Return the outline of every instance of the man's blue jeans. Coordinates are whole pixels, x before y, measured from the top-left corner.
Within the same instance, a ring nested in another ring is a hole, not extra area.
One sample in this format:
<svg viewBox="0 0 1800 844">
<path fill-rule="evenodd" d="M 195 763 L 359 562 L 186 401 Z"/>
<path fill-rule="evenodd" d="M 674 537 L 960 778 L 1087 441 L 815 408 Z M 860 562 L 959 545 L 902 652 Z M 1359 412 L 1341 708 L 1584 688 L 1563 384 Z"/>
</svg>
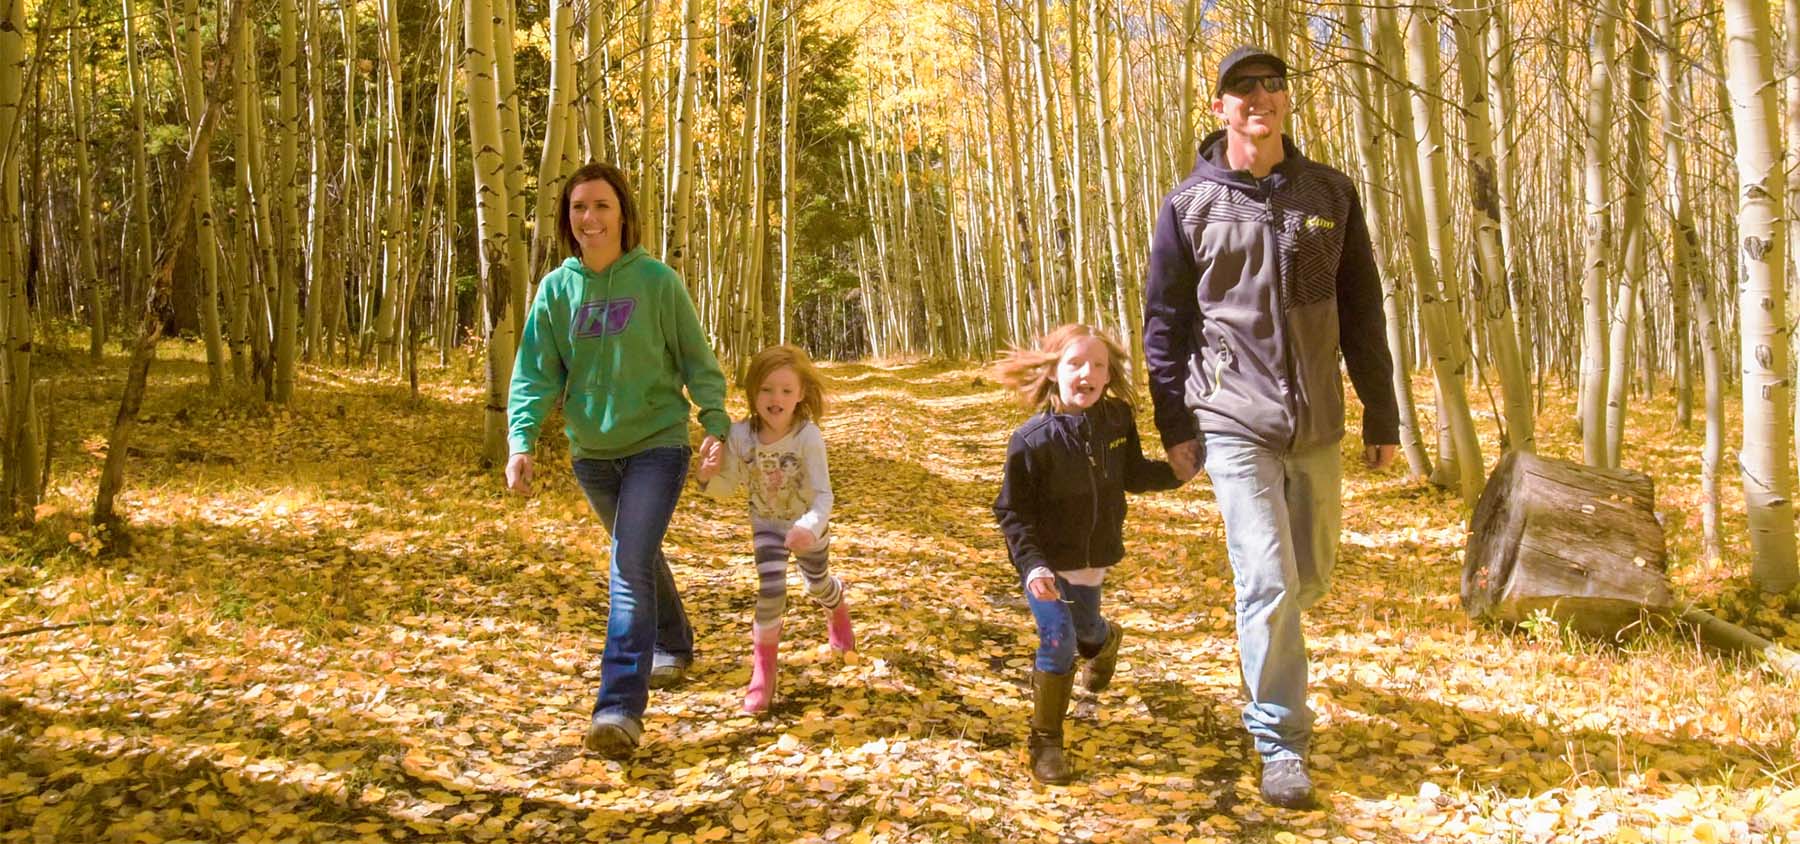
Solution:
<svg viewBox="0 0 1800 844">
<path fill-rule="evenodd" d="M 602 660 L 602 678 L 594 712 L 623 714 L 641 722 L 646 705 L 654 651 L 659 649 L 676 657 L 692 657 L 693 634 L 661 545 L 688 471 L 690 450 L 686 445 L 651 448 L 628 457 L 608 460 L 576 459 L 573 465 L 575 477 L 611 536 L 607 638 Z"/>
<path fill-rule="evenodd" d="M 1205 464 L 1223 518 L 1234 580 L 1238 642 L 1243 676 L 1250 696 L 1242 717 L 1262 759 L 1305 758 L 1314 715 L 1306 705 L 1307 657 L 1300 615 L 1326 594 L 1335 560 L 1341 515 L 1341 456 L 1336 442 L 1291 455 L 1233 435 L 1204 434 Z"/>
<path fill-rule="evenodd" d="M 1035 662 L 1036 670 L 1056 674 L 1067 674 L 1072 668 L 1079 644 L 1090 652 L 1098 650 L 1106 641 L 1108 632 L 1100 607 L 1102 586 L 1075 586 L 1059 576 L 1054 579 L 1064 599 L 1047 601 L 1038 599 L 1025 589 L 1026 599 L 1035 618 L 1039 639 Z"/>
</svg>

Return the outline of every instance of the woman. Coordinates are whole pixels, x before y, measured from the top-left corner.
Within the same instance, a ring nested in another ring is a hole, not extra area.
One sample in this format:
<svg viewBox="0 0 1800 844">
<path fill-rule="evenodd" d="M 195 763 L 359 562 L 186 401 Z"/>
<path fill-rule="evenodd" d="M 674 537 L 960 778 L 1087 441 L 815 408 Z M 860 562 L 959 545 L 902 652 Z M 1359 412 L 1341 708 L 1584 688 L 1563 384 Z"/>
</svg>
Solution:
<svg viewBox="0 0 1800 844">
<path fill-rule="evenodd" d="M 577 170 L 564 186 L 558 211 L 558 231 L 571 256 L 543 279 L 524 326 L 510 388 L 508 488 L 531 496 L 532 454 L 544 416 L 561 399 L 576 479 L 611 535 L 610 604 L 601 685 L 585 742 L 586 749 L 609 758 L 627 758 L 639 744 L 649 687 L 678 683 L 692 658 L 692 633 L 661 545 L 689 467 L 688 424 L 691 396 L 707 434 L 702 448 L 710 452 L 731 426 L 724 407 L 726 383 L 680 276 L 640 248 L 635 206 L 623 173 L 611 165 L 591 163 Z"/>
</svg>

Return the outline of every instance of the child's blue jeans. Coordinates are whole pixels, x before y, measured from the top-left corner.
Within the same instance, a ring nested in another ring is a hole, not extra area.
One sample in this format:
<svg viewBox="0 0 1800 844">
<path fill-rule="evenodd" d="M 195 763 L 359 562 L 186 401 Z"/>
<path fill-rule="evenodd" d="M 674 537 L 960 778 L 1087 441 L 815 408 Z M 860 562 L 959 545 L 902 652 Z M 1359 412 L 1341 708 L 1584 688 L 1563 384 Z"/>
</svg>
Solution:
<svg viewBox="0 0 1800 844">
<path fill-rule="evenodd" d="M 1065 674 L 1072 670 L 1078 645 L 1086 652 L 1096 652 L 1106 641 L 1108 630 L 1100 609 L 1102 587 L 1073 585 L 1058 575 L 1055 582 L 1062 596 L 1061 600 L 1040 600 L 1026 590 L 1026 598 L 1036 621 L 1039 639 L 1035 663 L 1037 670 L 1055 674 Z"/>
</svg>

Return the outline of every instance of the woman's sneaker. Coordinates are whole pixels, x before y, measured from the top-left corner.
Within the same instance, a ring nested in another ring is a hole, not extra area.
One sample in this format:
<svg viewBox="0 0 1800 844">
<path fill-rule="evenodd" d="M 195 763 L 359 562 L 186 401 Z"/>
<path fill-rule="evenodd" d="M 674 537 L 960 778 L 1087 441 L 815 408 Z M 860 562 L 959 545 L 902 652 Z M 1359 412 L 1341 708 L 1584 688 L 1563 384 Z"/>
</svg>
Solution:
<svg viewBox="0 0 1800 844">
<path fill-rule="evenodd" d="M 638 746 L 642 729 L 641 724 L 628 716 L 615 713 L 601 713 L 593 716 L 584 740 L 584 748 L 588 751 L 608 759 L 621 760 L 630 758 Z"/>
<path fill-rule="evenodd" d="M 649 689 L 666 689 L 678 686 L 684 682 L 691 664 L 691 657 L 685 657 L 668 654 L 658 651 L 653 656 L 653 663 L 648 682 Z"/>
</svg>

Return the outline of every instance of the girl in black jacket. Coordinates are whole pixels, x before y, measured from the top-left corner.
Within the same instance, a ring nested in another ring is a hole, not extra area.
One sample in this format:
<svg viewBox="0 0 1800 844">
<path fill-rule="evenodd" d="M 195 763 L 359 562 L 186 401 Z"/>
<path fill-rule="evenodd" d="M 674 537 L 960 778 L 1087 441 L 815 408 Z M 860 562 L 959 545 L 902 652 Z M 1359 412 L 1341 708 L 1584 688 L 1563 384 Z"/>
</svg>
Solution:
<svg viewBox="0 0 1800 844">
<path fill-rule="evenodd" d="M 1027 406 L 1041 410 L 1011 435 L 1002 486 L 993 508 L 1036 621 L 1040 640 L 1033 677 L 1035 697 L 1029 744 L 1033 775 L 1042 782 L 1065 783 L 1073 777 L 1063 753 L 1063 722 L 1074 680 L 1073 665 L 1077 652 L 1088 660 L 1082 684 L 1096 694 L 1108 687 L 1116 665 L 1123 629 L 1100 614 L 1101 586 L 1106 569 L 1123 558 L 1122 526 L 1126 511 L 1124 493 L 1171 489 L 1181 485 L 1168 463 L 1144 458 L 1136 427 L 1124 353 L 1116 342 L 1086 325 L 1070 323 L 1042 336 L 1035 349 L 1013 351 L 999 366 L 999 374 Z"/>
</svg>

